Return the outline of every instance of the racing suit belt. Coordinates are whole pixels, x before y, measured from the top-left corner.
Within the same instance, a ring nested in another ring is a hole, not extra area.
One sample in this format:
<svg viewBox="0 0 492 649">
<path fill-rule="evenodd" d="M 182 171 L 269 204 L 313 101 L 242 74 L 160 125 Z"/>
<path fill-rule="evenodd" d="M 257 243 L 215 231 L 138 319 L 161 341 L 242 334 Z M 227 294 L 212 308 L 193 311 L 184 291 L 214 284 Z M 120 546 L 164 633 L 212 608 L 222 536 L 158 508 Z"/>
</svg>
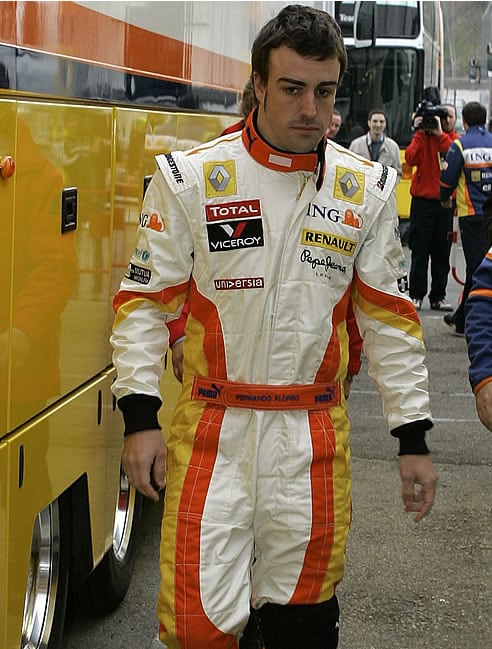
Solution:
<svg viewBox="0 0 492 649">
<path fill-rule="evenodd" d="M 310 384 L 277 385 L 259 384 L 249 384 L 204 377 L 194 377 L 191 398 L 195 400 L 201 400 L 213 404 L 219 404 L 226 407 L 242 408 L 264 410 L 311 410 L 326 409 L 340 405 L 340 381 L 334 382 Z"/>
</svg>

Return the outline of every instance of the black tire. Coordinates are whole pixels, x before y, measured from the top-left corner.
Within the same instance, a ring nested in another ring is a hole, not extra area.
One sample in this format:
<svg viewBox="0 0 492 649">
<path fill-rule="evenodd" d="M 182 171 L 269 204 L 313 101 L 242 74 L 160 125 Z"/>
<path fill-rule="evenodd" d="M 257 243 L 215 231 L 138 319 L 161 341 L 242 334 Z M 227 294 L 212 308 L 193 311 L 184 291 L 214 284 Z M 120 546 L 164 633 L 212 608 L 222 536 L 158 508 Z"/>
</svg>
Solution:
<svg viewBox="0 0 492 649">
<path fill-rule="evenodd" d="M 62 497 L 52 503 L 37 515 L 33 531 L 31 550 L 30 568 L 26 592 L 22 632 L 21 648 L 38 649 L 61 649 L 68 590 L 70 545 L 70 525 L 68 505 Z"/>
<path fill-rule="evenodd" d="M 120 486 L 116 506 L 113 533 L 113 543 L 101 562 L 84 581 L 77 593 L 77 598 L 82 608 L 93 613 L 106 614 L 114 610 L 120 603 L 124 597 L 130 584 L 136 555 L 138 531 L 142 514 L 143 504 L 143 496 L 134 490 L 120 469 Z"/>
</svg>

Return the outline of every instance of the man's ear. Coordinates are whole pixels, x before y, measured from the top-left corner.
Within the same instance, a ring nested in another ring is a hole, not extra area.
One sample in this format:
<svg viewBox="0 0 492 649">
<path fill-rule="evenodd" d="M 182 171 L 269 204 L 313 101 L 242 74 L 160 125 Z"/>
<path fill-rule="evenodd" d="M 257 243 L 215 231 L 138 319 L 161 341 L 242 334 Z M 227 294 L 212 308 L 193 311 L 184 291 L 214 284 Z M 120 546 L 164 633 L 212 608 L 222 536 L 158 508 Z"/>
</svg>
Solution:
<svg viewBox="0 0 492 649">
<path fill-rule="evenodd" d="M 256 98 L 258 102 L 262 102 L 265 92 L 265 84 L 263 80 L 257 72 L 252 72 L 252 78 L 254 89 L 254 93 Z"/>
</svg>

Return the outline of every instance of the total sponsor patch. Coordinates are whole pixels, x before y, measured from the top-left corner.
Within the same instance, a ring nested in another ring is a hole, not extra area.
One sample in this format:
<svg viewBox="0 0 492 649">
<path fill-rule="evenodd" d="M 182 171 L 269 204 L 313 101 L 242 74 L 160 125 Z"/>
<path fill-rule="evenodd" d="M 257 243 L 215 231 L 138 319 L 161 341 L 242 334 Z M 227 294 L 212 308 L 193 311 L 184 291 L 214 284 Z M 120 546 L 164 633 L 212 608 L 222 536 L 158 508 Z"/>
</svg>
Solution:
<svg viewBox="0 0 492 649">
<path fill-rule="evenodd" d="M 301 242 L 303 245 L 320 247 L 328 250 L 340 252 L 342 254 L 348 256 L 353 256 L 357 245 L 357 241 L 342 237 L 339 235 L 327 232 L 303 228 Z"/>
<path fill-rule="evenodd" d="M 235 201 L 226 203 L 210 204 L 205 206 L 206 222 L 224 221 L 234 219 L 238 219 L 256 217 L 261 217 L 260 199 L 250 199 L 249 200 Z"/>
</svg>

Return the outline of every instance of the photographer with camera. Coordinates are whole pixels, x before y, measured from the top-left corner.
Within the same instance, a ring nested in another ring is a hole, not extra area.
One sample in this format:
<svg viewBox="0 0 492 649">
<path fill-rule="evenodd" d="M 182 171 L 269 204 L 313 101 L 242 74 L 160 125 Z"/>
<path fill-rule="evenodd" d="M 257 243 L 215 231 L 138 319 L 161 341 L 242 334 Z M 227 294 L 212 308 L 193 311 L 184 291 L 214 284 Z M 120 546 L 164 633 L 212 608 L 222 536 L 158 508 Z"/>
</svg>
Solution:
<svg viewBox="0 0 492 649">
<path fill-rule="evenodd" d="M 411 263 L 409 279 L 409 293 L 417 310 L 421 309 L 424 298 L 427 294 L 429 257 L 431 270 L 431 286 L 429 296 L 431 310 L 452 311 L 452 306 L 445 301 L 448 276 L 450 268 L 449 260 L 452 238 L 452 207 L 442 207 L 439 198 L 439 183 L 441 164 L 451 144 L 458 136 L 454 129 L 456 121 L 456 114 L 454 106 L 449 104 L 438 105 L 425 101 L 418 106 L 413 119 L 414 136 L 405 152 L 405 162 L 416 169 L 412 177 L 410 192 L 412 196 L 408 237 L 408 244 L 411 251 Z"/>
</svg>

